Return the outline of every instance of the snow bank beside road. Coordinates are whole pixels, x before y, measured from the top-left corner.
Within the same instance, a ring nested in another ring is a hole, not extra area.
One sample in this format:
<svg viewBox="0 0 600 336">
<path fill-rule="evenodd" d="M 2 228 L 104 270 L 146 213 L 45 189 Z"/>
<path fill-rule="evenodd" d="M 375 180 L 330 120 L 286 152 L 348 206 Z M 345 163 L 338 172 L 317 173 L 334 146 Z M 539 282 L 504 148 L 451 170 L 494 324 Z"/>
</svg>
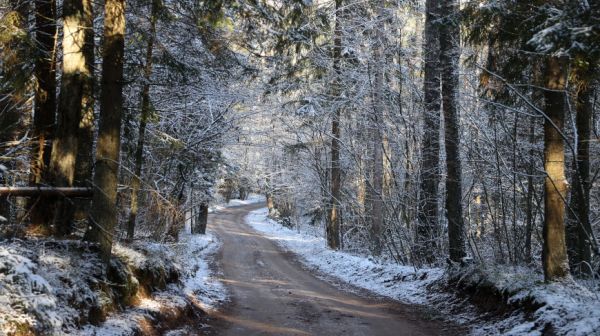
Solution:
<svg viewBox="0 0 600 336">
<path fill-rule="evenodd" d="M 221 282 L 216 279 L 216 275 L 210 267 L 209 262 L 220 247 L 220 242 L 210 231 L 205 235 L 181 233 L 179 243 L 168 246 L 162 244 L 150 243 L 145 244 L 147 250 L 152 250 L 159 255 L 163 254 L 165 258 L 174 260 L 178 265 L 181 273 L 180 284 L 170 284 L 166 290 L 156 293 L 152 297 L 143 299 L 133 308 L 110 316 L 106 321 L 99 326 L 87 326 L 74 335 L 81 336 L 87 335 L 106 336 L 127 336 L 145 333 L 141 327 L 149 317 L 151 319 L 162 311 L 184 311 L 189 305 L 190 301 L 206 312 L 215 309 L 223 302 L 227 300 L 227 292 Z M 116 253 L 127 257 L 131 263 L 142 263 L 146 262 L 147 257 L 133 251 L 125 249 L 121 246 L 117 246 Z M 169 330 L 169 334 L 180 335 L 196 334 L 199 330 L 194 325 L 181 325 L 175 329 Z"/>
<path fill-rule="evenodd" d="M 104 272 L 104 265 L 97 255 L 95 247 L 79 241 L 45 239 L 11 240 L 0 241 L 0 335 L 23 335 L 27 334 L 66 335 L 128 336 L 138 334 L 148 334 L 144 328 L 156 328 L 157 333 L 172 327 L 167 323 L 176 323 L 176 328 L 184 327 L 198 329 L 198 326 L 185 326 L 187 313 L 195 310 L 194 305 L 205 311 L 213 309 L 227 298 L 224 286 L 218 280 L 208 264 L 220 245 L 212 233 L 206 235 L 182 235 L 179 244 L 162 244 L 146 242 L 137 242 L 131 245 L 115 244 L 109 272 Z"/>
<path fill-rule="evenodd" d="M 570 280 L 563 282 L 545 283 L 542 275 L 526 267 L 490 266 L 485 267 L 474 265 L 466 268 L 448 272 L 448 281 L 453 287 L 468 293 L 473 296 L 487 295 L 489 302 L 498 301 L 497 310 L 507 310 L 509 314 L 491 324 L 482 314 L 481 320 L 485 323 L 472 334 L 484 336 L 497 334 L 518 336 L 523 335 L 600 335 L 600 298 L 598 294 Z"/>
<path fill-rule="evenodd" d="M 180 262 L 185 274 L 183 281 L 184 289 L 184 293 L 201 304 L 203 309 L 208 310 L 214 310 L 222 303 L 227 300 L 228 295 L 225 286 L 217 279 L 217 275 L 211 268 L 208 261 L 213 259 L 215 254 L 219 249 L 221 244 L 212 232 L 208 232 L 204 235 L 183 234 L 180 238 L 181 243 L 178 248 L 178 255 L 180 255 Z"/>
<path fill-rule="evenodd" d="M 441 278 L 443 274 L 443 269 L 416 269 L 412 267 L 393 264 L 382 264 L 365 257 L 328 249 L 324 238 L 312 236 L 297 232 L 287 228 L 272 220 L 267 218 L 268 212 L 267 207 L 250 212 L 245 221 L 255 229 L 285 248 L 297 254 L 303 263 L 320 273 L 338 278 L 351 285 L 372 291 L 377 294 L 413 304 L 424 304 L 428 303 L 426 286 Z"/>
</svg>

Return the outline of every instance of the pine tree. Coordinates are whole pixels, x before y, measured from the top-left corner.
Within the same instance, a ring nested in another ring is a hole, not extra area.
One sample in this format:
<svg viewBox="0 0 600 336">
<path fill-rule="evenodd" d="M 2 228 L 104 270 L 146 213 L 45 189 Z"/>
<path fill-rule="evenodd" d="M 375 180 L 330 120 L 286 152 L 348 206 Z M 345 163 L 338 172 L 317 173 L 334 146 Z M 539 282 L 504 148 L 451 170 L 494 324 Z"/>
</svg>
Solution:
<svg viewBox="0 0 600 336">
<path fill-rule="evenodd" d="M 56 131 L 52 145 L 52 150 L 49 169 L 54 186 L 61 187 L 72 187 L 74 184 L 78 145 L 79 128 L 81 117 L 84 84 L 87 78 L 91 77 L 90 68 L 86 63 L 86 58 L 84 54 L 85 36 L 85 20 L 84 9 L 82 0 L 65 0 L 63 4 L 63 35 L 62 48 L 63 52 L 61 86 L 59 101 L 58 116 Z M 70 233 L 73 214 L 73 208 L 66 199 L 57 199 L 53 206 L 54 217 L 53 222 L 55 230 L 58 235 L 65 235 Z"/>
<path fill-rule="evenodd" d="M 332 119 L 331 130 L 332 134 L 331 143 L 331 169 L 330 173 L 331 183 L 330 181 L 331 201 L 327 223 L 327 240 L 329 248 L 336 249 L 340 248 L 340 225 L 341 221 L 340 214 L 341 192 L 341 178 L 340 155 L 341 136 L 340 129 L 341 107 L 339 102 L 334 103 L 334 113 Z M 332 87 L 332 97 L 338 97 L 341 93 L 341 73 L 340 69 L 342 42 L 341 22 L 342 0 L 335 0 L 335 13 L 336 13 L 334 33 L 333 60 L 333 71 L 334 81 Z"/>
<path fill-rule="evenodd" d="M 87 233 L 87 240 L 99 243 L 103 260 L 108 263 L 111 254 L 111 250 L 118 218 L 116 206 L 121 134 L 121 122 L 123 111 L 123 73 L 125 22 L 125 0 L 106 0 L 104 10 L 105 15 L 102 69 L 100 120 L 99 124 L 94 177 L 94 191 L 89 219 L 91 227 Z"/>
<path fill-rule="evenodd" d="M 30 185 L 42 185 L 48 183 L 47 177 L 55 125 L 56 113 L 56 39 L 57 35 L 56 20 L 56 0 L 35 0 L 35 38 L 37 49 L 34 66 L 35 87 L 34 100 L 34 112 L 32 136 L 33 140 L 31 158 L 31 166 Z M 48 199 L 41 197 L 30 200 L 30 215 L 31 223 L 35 226 L 47 226 L 50 222 L 48 204 Z"/>
<path fill-rule="evenodd" d="M 153 53 L 156 31 L 156 22 L 160 4 L 159 0 L 153 0 L 151 4 L 150 27 L 146 49 L 146 57 L 143 76 L 144 80 L 141 96 L 141 113 L 138 134 L 138 138 L 135 153 L 135 162 L 134 175 L 131 184 L 131 197 L 130 210 L 127 227 L 127 240 L 132 241 L 134 237 L 139 198 L 139 192 L 141 181 L 146 128 L 151 111 L 150 90 L 150 84 L 152 72 L 153 60 Z"/>
<path fill-rule="evenodd" d="M 454 0 L 441 0 L 441 12 L 446 15 L 440 27 L 440 62 L 442 85 L 442 95 L 445 132 L 445 140 L 447 175 L 446 180 L 446 214 L 448 221 L 449 247 L 449 256 L 452 261 L 459 261 L 466 255 L 465 246 L 465 227 L 462 208 L 462 170 L 460 154 L 460 140 L 458 98 L 459 88 L 458 65 L 460 54 L 460 32 L 458 18 L 458 2 Z"/>
<path fill-rule="evenodd" d="M 417 257 L 420 261 L 429 263 L 434 262 L 435 242 L 439 233 L 438 192 L 440 178 L 439 169 L 440 116 L 441 100 L 440 84 L 439 51 L 440 45 L 439 38 L 440 1 L 436 0 L 427 0 L 426 5 L 423 52 L 424 56 L 424 80 L 423 89 L 424 95 L 422 155 L 422 162 L 419 179 L 420 183 L 419 209 L 417 213 L 418 221 L 416 229 Z"/>
</svg>

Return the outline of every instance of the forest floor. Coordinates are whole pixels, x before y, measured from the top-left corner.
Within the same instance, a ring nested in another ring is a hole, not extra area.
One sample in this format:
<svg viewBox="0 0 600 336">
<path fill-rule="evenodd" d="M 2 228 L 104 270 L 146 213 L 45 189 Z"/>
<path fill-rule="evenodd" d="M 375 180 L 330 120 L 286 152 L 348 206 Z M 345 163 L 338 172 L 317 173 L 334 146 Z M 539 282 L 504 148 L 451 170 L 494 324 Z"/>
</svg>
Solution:
<svg viewBox="0 0 600 336">
<path fill-rule="evenodd" d="M 464 334 L 466 330 L 441 317 L 438 313 L 421 305 L 405 304 L 378 296 L 366 290 L 348 287 L 343 290 L 328 281 L 317 276 L 303 267 L 294 254 L 287 252 L 270 239 L 258 233 L 244 222 L 250 211 L 262 208 L 264 204 L 256 204 L 220 209 L 211 215 L 208 226 L 219 238 L 223 246 L 216 259 L 220 272 L 220 281 L 225 284 L 230 296 L 230 302 L 218 310 L 210 312 L 214 320 L 214 327 L 220 335 L 434 335 L 451 335 Z"/>
<path fill-rule="evenodd" d="M 227 297 L 222 283 L 215 281 L 207 260 L 214 260 L 214 254 L 220 249 L 219 241 L 212 235 L 194 235 L 182 233 L 179 243 L 162 244 L 139 241 L 129 245 L 116 244 L 113 248 L 113 256 L 108 272 L 103 272 L 104 265 L 98 257 L 96 247 L 77 240 L 58 240 L 42 237 L 17 238 L 0 240 L 0 336 L 51 335 L 99 336 L 169 335 L 175 336 L 212 334 L 212 330 L 206 322 L 207 316 L 204 312 L 222 304 Z"/>
</svg>

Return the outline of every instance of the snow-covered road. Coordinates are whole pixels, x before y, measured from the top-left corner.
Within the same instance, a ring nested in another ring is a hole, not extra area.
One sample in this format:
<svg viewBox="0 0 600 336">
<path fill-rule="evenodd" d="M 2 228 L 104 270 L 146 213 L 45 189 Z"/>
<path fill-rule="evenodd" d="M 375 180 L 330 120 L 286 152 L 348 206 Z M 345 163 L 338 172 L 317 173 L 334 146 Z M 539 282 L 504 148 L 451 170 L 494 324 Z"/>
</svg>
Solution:
<svg viewBox="0 0 600 336">
<path fill-rule="evenodd" d="M 275 243 L 247 225 L 245 219 L 249 212 L 265 206 L 259 204 L 223 209 L 213 214 L 209 224 L 224 245 L 217 259 L 222 273 L 222 281 L 229 290 L 231 303 L 219 311 L 213 313 L 217 321 L 216 326 L 220 335 L 436 335 L 461 334 L 460 328 L 434 320 L 431 313 L 418 306 L 404 305 L 394 301 L 370 297 L 367 293 L 355 294 L 340 290 L 328 282 L 318 278 L 302 267 L 291 253 L 284 251 Z"/>
</svg>

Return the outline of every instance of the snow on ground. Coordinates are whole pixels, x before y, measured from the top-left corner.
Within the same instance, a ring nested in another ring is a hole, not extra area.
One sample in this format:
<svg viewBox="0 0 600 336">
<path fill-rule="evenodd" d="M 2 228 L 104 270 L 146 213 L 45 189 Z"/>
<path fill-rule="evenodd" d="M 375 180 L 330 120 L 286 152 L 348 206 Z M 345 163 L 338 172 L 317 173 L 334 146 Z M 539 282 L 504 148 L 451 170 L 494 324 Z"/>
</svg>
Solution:
<svg viewBox="0 0 600 336">
<path fill-rule="evenodd" d="M 572 282 L 567 283 L 544 284 L 542 276 L 530 269 L 499 267 L 470 272 L 464 270 L 460 271 L 465 281 L 475 284 L 489 283 L 508 297 L 507 305 L 533 301 L 539 308 L 530 313 L 517 312 L 501 318 L 485 315 L 478 317 L 474 307 L 454 298 L 442 289 L 448 275 L 444 269 L 438 268 L 421 269 L 389 263 L 381 263 L 367 257 L 328 249 L 324 238 L 291 230 L 268 218 L 268 208 L 262 208 L 249 213 L 245 220 L 249 225 L 286 249 L 295 253 L 303 264 L 320 274 L 327 275 L 326 280 L 339 279 L 346 283 L 405 303 L 434 305 L 439 309 L 450 314 L 455 322 L 472 324 L 473 335 L 526 335 L 535 336 L 549 333 L 559 335 L 600 335 L 600 298 L 597 292 L 593 292 Z M 452 302 L 462 304 L 461 313 L 457 314 Z"/>
<path fill-rule="evenodd" d="M 215 254 L 219 249 L 221 245 L 219 241 L 209 229 L 205 235 L 182 234 L 180 238 L 181 243 L 178 248 L 178 254 L 183 257 L 179 260 L 185 273 L 185 277 L 183 281 L 184 289 L 184 293 L 188 296 L 194 297 L 199 302 L 200 302 L 205 310 L 214 310 L 221 304 L 227 300 L 228 296 L 226 289 L 222 283 L 218 280 L 218 275 L 210 266 L 208 261 L 213 259 Z"/>
<path fill-rule="evenodd" d="M 514 314 L 508 318 L 480 328 L 472 333 L 476 335 L 492 335 L 496 332 L 505 335 L 528 335 L 535 336 L 553 332 L 558 335 L 600 335 L 600 297 L 598 292 L 594 292 L 570 280 L 560 283 L 544 283 L 543 276 L 525 267 L 489 266 L 484 269 L 478 268 L 469 269 L 461 274 L 464 282 L 470 284 L 482 284 L 493 287 L 503 293 L 509 304 L 519 304 L 536 308 L 531 308 L 530 317 L 525 319 L 524 312 Z"/>
<path fill-rule="evenodd" d="M 209 262 L 220 247 L 220 241 L 210 232 L 204 235 L 181 233 L 179 242 L 171 246 L 168 253 L 179 264 L 182 286 L 171 285 L 167 290 L 154 294 L 152 298 L 145 298 L 133 309 L 113 315 L 99 327 L 89 326 L 81 331 L 78 335 L 115 336 L 127 336 L 133 334 L 142 319 L 155 312 L 173 307 L 184 307 L 189 299 L 206 311 L 213 310 L 227 300 L 227 292 L 222 283 L 216 278 L 217 274 L 210 267 Z M 143 255 L 129 250 L 127 254 L 132 262 L 137 263 L 145 262 Z M 187 326 L 182 326 L 183 329 L 170 330 L 169 335 L 186 334 Z M 122 247 L 117 247 L 116 252 L 123 254 Z M 150 244 L 158 249 L 161 244 Z"/>
<path fill-rule="evenodd" d="M 29 240 L 13 239 L 0 241 L 0 335 L 20 331 L 34 330 L 47 335 L 59 335 L 64 330 L 71 330 L 78 325 L 80 310 L 89 309 L 98 304 L 98 296 L 92 285 L 97 282 L 101 262 L 83 243 L 33 239 Z"/>
<path fill-rule="evenodd" d="M 264 195 L 257 194 L 251 193 L 246 200 L 235 199 L 229 200 L 229 202 L 225 204 L 224 202 L 218 203 L 213 205 L 209 207 L 209 213 L 213 213 L 230 207 L 240 206 L 260 203 L 265 202 L 266 199 Z"/>
<path fill-rule="evenodd" d="M 205 310 L 212 309 L 227 299 L 227 295 L 224 287 L 216 278 L 208 263 L 221 245 L 211 232 L 206 235 L 182 234 L 179 244 L 165 244 L 138 242 L 130 246 L 115 244 L 113 254 L 132 269 L 138 269 L 155 274 L 163 274 L 167 277 L 179 273 L 181 283 L 172 283 L 149 297 L 141 296 L 134 306 L 120 312 L 111 312 L 106 321 L 97 326 L 86 324 L 86 319 L 81 317 L 94 307 L 100 307 L 111 302 L 99 288 L 106 280 L 102 275 L 102 262 L 86 243 L 75 241 L 57 241 L 50 239 L 6 240 L 0 242 L 0 335 L 26 330 L 32 330 L 43 335 L 74 335 L 123 336 L 136 334 L 141 324 L 150 320 L 161 311 L 186 308 L 191 300 Z"/>
<path fill-rule="evenodd" d="M 324 238 L 297 232 L 287 228 L 268 218 L 268 212 L 267 207 L 250 212 L 245 221 L 254 228 L 283 247 L 296 253 L 304 264 L 322 274 L 333 276 L 351 285 L 369 290 L 377 294 L 413 304 L 427 304 L 427 286 L 440 278 L 443 274 L 443 270 L 434 268 L 418 270 L 412 267 L 388 263 L 382 264 L 372 259 L 343 252 L 328 249 Z"/>
</svg>

